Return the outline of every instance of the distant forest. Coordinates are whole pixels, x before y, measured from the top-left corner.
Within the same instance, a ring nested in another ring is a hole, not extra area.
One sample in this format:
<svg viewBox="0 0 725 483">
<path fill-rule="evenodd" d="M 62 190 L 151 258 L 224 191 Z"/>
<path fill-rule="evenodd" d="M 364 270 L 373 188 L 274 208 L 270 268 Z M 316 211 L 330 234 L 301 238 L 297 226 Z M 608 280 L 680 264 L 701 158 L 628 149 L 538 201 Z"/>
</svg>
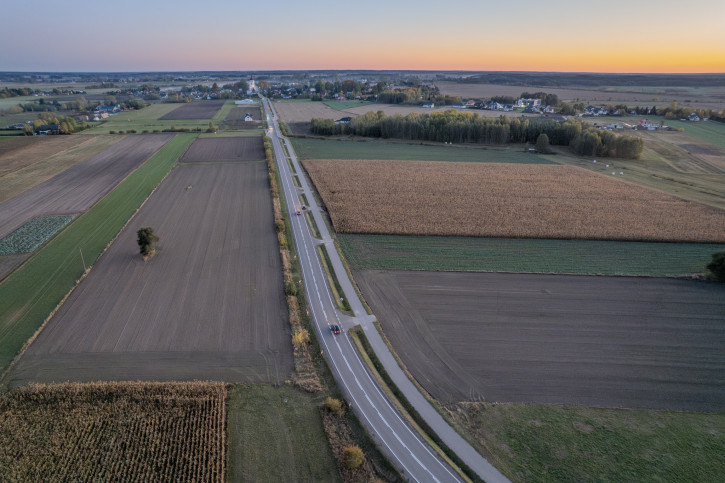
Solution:
<svg viewBox="0 0 725 483">
<path fill-rule="evenodd" d="M 464 83 L 473 83 L 507 85 L 514 86 L 565 87 L 637 86 L 662 87 L 693 87 L 720 86 L 725 85 L 725 74 L 613 74 L 579 73 L 494 72 L 493 72 L 484 72 L 458 78 L 448 79 Z"/>
</svg>

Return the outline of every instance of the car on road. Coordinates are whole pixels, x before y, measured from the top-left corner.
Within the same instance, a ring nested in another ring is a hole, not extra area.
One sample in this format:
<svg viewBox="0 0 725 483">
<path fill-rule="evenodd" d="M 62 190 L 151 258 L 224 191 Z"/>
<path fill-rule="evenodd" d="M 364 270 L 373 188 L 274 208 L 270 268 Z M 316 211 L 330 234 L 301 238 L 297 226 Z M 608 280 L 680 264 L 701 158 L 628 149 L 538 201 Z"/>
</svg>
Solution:
<svg viewBox="0 0 725 483">
<path fill-rule="evenodd" d="M 339 326 L 337 325 L 331 325 L 330 328 L 331 332 L 335 335 L 339 334 L 342 332 Z"/>
<path fill-rule="evenodd" d="M 300 210 L 296 210 L 296 215 L 302 215 L 302 211 Z"/>
</svg>

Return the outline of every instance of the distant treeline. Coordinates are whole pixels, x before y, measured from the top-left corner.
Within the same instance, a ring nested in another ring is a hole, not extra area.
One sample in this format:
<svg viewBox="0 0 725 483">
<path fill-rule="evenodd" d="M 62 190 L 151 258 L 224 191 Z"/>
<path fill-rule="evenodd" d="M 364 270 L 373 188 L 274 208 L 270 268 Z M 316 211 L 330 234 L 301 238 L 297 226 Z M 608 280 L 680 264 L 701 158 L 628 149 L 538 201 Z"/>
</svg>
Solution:
<svg viewBox="0 0 725 483">
<path fill-rule="evenodd" d="M 543 86 L 559 87 L 570 86 L 593 87 L 609 86 L 654 87 L 688 87 L 721 86 L 725 84 L 725 74 L 605 74 L 583 73 L 537 73 L 492 72 L 488 73 L 482 73 L 461 78 L 449 79 L 463 83 L 476 83 L 521 86 Z"/>
<path fill-rule="evenodd" d="M 436 112 L 429 114 L 416 114 L 387 116 L 382 111 L 366 113 L 353 119 L 348 123 L 336 123 L 331 119 L 311 119 L 311 129 L 314 134 L 323 135 L 333 135 L 346 134 L 371 137 L 393 138 L 442 142 L 491 144 L 524 143 L 535 144 L 540 134 L 546 134 L 553 145 L 568 146 L 578 155 L 605 156 L 625 158 L 640 158 L 644 144 L 641 138 L 623 135 L 617 135 L 609 131 L 598 130 L 578 119 L 570 119 L 562 123 L 547 119 L 525 118 L 501 116 L 497 118 L 482 117 L 476 113 L 465 113 L 451 109 L 443 112 Z"/>
<path fill-rule="evenodd" d="M 456 96 L 444 95 L 439 92 L 435 87 L 431 88 L 427 86 L 422 86 L 418 87 L 412 87 L 405 89 L 387 89 L 378 93 L 377 102 L 388 104 L 412 104 L 417 105 L 423 102 L 431 102 L 436 105 L 443 106 L 452 105 L 461 102 L 461 98 Z"/>
<path fill-rule="evenodd" d="M 29 88 L 10 88 L 6 87 L 0 90 L 0 99 L 15 97 L 24 96 L 29 96 L 42 91 Z"/>
</svg>

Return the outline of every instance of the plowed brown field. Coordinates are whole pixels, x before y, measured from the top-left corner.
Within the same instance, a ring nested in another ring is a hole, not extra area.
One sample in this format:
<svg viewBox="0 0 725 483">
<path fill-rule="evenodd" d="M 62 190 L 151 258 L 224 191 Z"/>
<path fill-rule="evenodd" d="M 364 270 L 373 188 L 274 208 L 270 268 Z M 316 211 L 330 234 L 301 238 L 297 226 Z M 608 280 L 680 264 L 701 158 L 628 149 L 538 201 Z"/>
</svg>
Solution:
<svg viewBox="0 0 725 483">
<path fill-rule="evenodd" d="M 158 120 L 181 120 L 204 119 L 212 119 L 226 101 L 224 100 L 207 100 L 205 101 L 196 101 L 184 104 L 170 112 L 158 118 Z"/>
<path fill-rule="evenodd" d="M 514 402 L 718 412 L 725 410 L 725 351 L 725 299 L 718 284 L 668 279 L 619 277 L 364 270 L 354 276 L 395 350 L 412 374 L 435 398 L 445 403 L 482 399 L 489 402 Z"/>
<path fill-rule="evenodd" d="M 265 159 L 265 153 L 262 139 L 259 137 L 224 137 L 220 138 L 199 138 L 195 140 L 180 160 L 180 163 L 207 163 L 224 162 L 257 161 Z"/>
<path fill-rule="evenodd" d="M 423 162 L 310 160 L 304 163 L 330 214 L 335 230 L 345 233 L 476 236 L 526 238 L 627 240 L 711 242 L 725 242 L 725 211 L 688 201 L 654 190 L 572 166 Z"/>
<path fill-rule="evenodd" d="M 108 193 L 121 181 L 151 156 L 175 135 L 173 134 L 154 134 L 150 135 L 127 137 L 98 154 L 25 191 L 0 205 L 0 238 L 7 235 L 27 221 L 36 216 L 56 214 L 71 214 L 83 212 Z"/>
<path fill-rule="evenodd" d="M 266 162 L 256 162 L 183 165 L 176 167 L 64 304 L 17 363 L 11 375 L 12 383 L 111 380 L 218 380 L 234 382 L 282 382 L 289 377 L 293 367 L 290 328 L 283 291 L 282 271 L 273 219 Z M 159 236 L 158 253 L 147 263 L 139 256 L 135 232 L 143 226 L 151 226 Z"/>
</svg>

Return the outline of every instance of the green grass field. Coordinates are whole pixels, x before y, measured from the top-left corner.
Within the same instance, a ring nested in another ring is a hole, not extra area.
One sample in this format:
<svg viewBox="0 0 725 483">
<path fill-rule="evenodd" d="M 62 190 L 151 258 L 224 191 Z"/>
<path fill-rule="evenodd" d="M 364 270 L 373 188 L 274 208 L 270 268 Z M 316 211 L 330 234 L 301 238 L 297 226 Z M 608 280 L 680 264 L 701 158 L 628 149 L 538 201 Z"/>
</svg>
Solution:
<svg viewBox="0 0 725 483">
<path fill-rule="evenodd" d="M 712 482 L 721 481 L 725 470 L 725 415 L 659 411 L 534 405 L 477 403 L 463 406 L 460 412 L 454 412 L 454 419 L 465 424 L 481 452 L 492 456 L 490 461 L 513 481 L 609 481 L 626 482 L 645 481 Z"/>
<path fill-rule="evenodd" d="M 366 159 L 389 160 L 444 161 L 479 162 L 521 163 L 532 164 L 555 164 L 556 156 L 542 156 L 526 152 L 519 146 L 513 146 L 509 149 L 483 148 L 479 146 L 464 146 L 409 144 L 397 142 L 389 142 L 373 140 L 369 141 L 352 141 L 291 138 L 295 151 L 300 159 Z"/>
<path fill-rule="evenodd" d="M 341 101 L 327 100 L 322 103 L 332 108 L 337 110 L 341 110 L 373 104 L 372 102 L 356 100 L 349 100 Z"/>
<path fill-rule="evenodd" d="M 110 131 L 126 131 L 134 129 L 138 132 L 168 129 L 172 127 L 192 129 L 199 128 L 206 131 L 210 120 L 219 127 L 221 123 L 228 113 L 234 106 L 234 100 L 226 102 L 219 110 L 212 119 L 202 120 L 159 120 L 158 118 L 181 106 L 179 103 L 163 103 L 153 104 L 142 109 L 134 111 L 125 111 L 98 122 L 90 123 L 94 126 L 82 133 L 86 134 L 106 134 Z"/>
<path fill-rule="evenodd" d="M 725 123 L 712 121 L 704 122 L 683 122 L 678 120 L 676 121 L 665 121 L 674 128 L 682 128 L 686 134 L 690 136 L 725 150 Z"/>
<path fill-rule="evenodd" d="M 661 243 L 567 240 L 405 236 L 337 234 L 340 246 L 352 269 L 362 269 L 480 271 L 575 274 L 632 275 L 664 277 L 676 277 L 705 272 L 705 267 L 715 252 L 725 250 L 725 245 L 682 243 Z"/>
<path fill-rule="evenodd" d="M 339 474 L 322 425 L 322 421 L 317 406 L 321 403 L 322 397 L 303 392 L 288 386 L 277 388 L 264 385 L 236 385 L 229 391 L 227 423 L 229 448 L 227 456 L 227 481 L 340 481 Z"/>
<path fill-rule="evenodd" d="M 183 134 L 175 137 L 138 169 L 130 175 L 105 197 L 84 214 L 80 216 L 48 243 L 37 251 L 24 265 L 9 276 L 0 286 L 0 374 L 4 371 L 18 352 L 62 299 L 73 287 L 83 272 L 82 252 L 86 265 L 92 265 L 137 209 L 170 170 L 197 136 L 190 134 Z"/>
</svg>

